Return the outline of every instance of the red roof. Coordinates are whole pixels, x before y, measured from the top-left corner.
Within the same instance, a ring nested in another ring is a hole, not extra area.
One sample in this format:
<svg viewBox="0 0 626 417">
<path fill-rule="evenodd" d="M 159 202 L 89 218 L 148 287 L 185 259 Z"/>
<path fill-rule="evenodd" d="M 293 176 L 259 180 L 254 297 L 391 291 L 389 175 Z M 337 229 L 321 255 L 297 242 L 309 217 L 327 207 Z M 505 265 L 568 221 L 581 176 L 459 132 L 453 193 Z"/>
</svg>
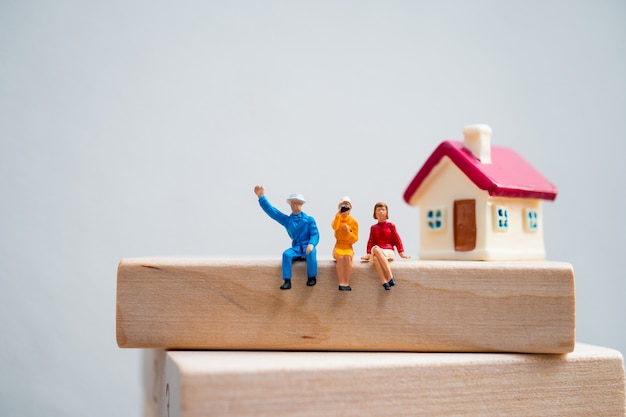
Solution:
<svg viewBox="0 0 626 417">
<path fill-rule="evenodd" d="M 538 198 L 548 200 L 555 200 L 557 193 L 556 187 L 515 152 L 509 148 L 495 146 L 491 146 L 491 164 L 483 164 L 459 141 L 443 141 L 435 150 L 427 160 L 406 189 L 404 195 L 404 200 L 408 203 L 432 170 L 444 156 L 449 157 L 456 165 L 478 188 L 488 191 L 489 195 L 494 196 L 525 198 Z"/>
</svg>

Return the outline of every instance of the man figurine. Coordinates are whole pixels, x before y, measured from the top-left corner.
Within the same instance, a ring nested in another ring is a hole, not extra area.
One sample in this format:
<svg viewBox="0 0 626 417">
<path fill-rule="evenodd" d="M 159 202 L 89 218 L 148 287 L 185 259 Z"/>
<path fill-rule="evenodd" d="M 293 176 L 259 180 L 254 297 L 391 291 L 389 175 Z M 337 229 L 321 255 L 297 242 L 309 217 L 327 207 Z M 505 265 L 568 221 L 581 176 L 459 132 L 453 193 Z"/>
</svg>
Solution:
<svg viewBox="0 0 626 417">
<path fill-rule="evenodd" d="M 257 186 L 253 189 L 259 199 L 259 203 L 261 207 L 269 216 L 280 224 L 284 226 L 289 236 L 292 240 L 292 246 L 283 252 L 282 261 L 282 270 L 284 282 L 280 288 L 282 290 L 291 289 L 292 261 L 305 258 L 307 266 L 307 286 L 314 286 L 316 282 L 317 268 L 316 247 L 319 242 L 319 234 L 315 219 L 302 211 L 302 206 L 305 202 L 304 197 L 300 194 L 292 194 L 287 198 L 287 202 L 291 207 L 292 214 L 288 215 L 281 212 L 273 206 L 270 203 L 264 194 L 265 190 L 263 186 Z"/>
</svg>

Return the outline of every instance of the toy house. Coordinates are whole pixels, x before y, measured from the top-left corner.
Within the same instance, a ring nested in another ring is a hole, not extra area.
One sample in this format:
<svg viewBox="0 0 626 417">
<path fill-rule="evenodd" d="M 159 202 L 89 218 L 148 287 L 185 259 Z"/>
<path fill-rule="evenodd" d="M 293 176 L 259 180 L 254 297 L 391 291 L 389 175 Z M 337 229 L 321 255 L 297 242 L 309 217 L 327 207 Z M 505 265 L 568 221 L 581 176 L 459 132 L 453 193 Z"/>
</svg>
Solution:
<svg viewBox="0 0 626 417">
<path fill-rule="evenodd" d="M 420 207 L 420 259 L 462 260 L 534 260 L 545 259 L 543 232 L 542 200 L 555 200 L 557 192 L 556 187 L 514 151 L 504 147 L 491 146 L 491 128 L 486 125 L 471 125 L 463 129 L 464 141 L 444 141 L 433 152 L 408 186 L 404 194 L 405 202 Z"/>
</svg>

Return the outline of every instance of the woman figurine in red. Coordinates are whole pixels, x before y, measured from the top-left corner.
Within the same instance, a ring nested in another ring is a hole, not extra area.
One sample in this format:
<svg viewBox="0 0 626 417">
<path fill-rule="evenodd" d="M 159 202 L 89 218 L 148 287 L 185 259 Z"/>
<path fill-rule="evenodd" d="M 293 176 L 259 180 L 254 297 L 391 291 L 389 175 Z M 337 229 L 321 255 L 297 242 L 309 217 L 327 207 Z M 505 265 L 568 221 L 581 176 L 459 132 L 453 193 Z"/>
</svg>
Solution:
<svg viewBox="0 0 626 417">
<path fill-rule="evenodd" d="M 389 264 L 395 257 L 394 247 L 402 258 L 411 258 L 404 251 L 403 244 L 394 224 L 388 221 L 388 206 L 382 202 L 377 202 L 374 207 L 374 212 L 373 216 L 378 222 L 370 227 L 370 235 L 367 246 L 367 255 L 361 258 L 362 261 L 372 261 L 379 275 L 382 284 L 386 291 L 396 284 Z"/>
</svg>

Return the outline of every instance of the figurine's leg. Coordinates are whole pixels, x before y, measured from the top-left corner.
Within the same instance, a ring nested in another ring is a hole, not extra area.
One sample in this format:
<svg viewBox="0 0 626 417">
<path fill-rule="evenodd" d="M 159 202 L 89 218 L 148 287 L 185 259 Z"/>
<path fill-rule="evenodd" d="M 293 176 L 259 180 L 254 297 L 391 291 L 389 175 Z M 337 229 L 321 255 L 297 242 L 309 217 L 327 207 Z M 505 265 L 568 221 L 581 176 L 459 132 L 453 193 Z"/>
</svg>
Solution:
<svg viewBox="0 0 626 417">
<path fill-rule="evenodd" d="M 345 265 L 345 270 L 344 275 L 345 273 L 344 282 L 345 280 L 345 285 L 349 287 L 351 274 L 352 272 L 352 257 L 348 256 L 346 256 Z"/>
<path fill-rule="evenodd" d="M 282 271 L 284 283 L 280 288 L 283 289 L 291 289 L 292 265 L 293 259 L 299 255 L 291 248 L 287 248 L 283 253 L 282 260 Z"/>
<path fill-rule="evenodd" d="M 288 280 L 286 279 L 291 279 L 292 275 L 292 267 L 293 259 L 299 256 L 293 248 L 288 248 L 283 252 L 282 261 L 282 267 L 283 279 Z"/>
<path fill-rule="evenodd" d="M 376 246 L 372 250 L 372 255 L 374 258 L 375 265 L 378 265 L 377 271 L 382 271 L 381 278 L 383 284 L 390 281 L 392 277 L 392 273 L 387 257 L 384 252 L 380 247 Z"/>
<path fill-rule="evenodd" d="M 339 287 L 349 288 L 350 277 L 352 270 L 352 257 L 344 255 L 337 257 L 337 271 L 339 283 Z"/>
<path fill-rule="evenodd" d="M 313 250 L 307 256 L 306 254 L 307 276 L 308 280 L 307 281 L 307 286 L 314 286 L 316 283 L 317 269 L 317 265 L 316 250 L 314 247 Z"/>
<path fill-rule="evenodd" d="M 338 283 L 340 288 L 343 287 L 343 256 L 337 256 L 336 259 L 336 270 L 338 279 Z"/>
<path fill-rule="evenodd" d="M 376 257 L 372 255 L 372 259 L 371 261 L 373 264 L 376 270 L 380 280 L 382 284 L 386 283 L 387 279 L 385 277 L 385 271 Z"/>
</svg>

